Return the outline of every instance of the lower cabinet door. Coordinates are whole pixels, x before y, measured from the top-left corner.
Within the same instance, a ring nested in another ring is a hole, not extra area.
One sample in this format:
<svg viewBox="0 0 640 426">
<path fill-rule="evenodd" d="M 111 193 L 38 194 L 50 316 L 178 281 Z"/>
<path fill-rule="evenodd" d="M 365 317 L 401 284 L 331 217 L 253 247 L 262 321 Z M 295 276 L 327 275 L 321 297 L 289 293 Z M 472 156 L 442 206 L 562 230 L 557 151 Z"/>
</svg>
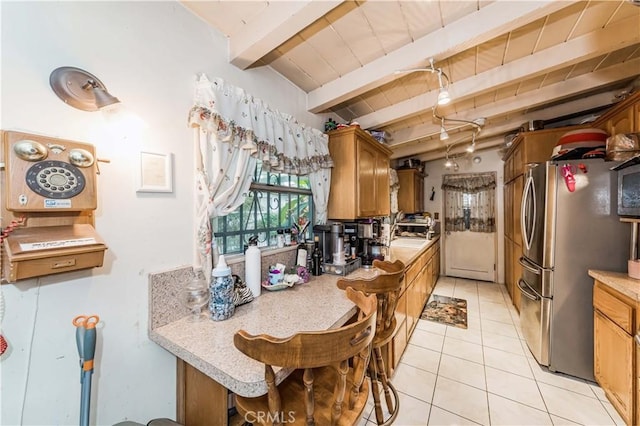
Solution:
<svg viewBox="0 0 640 426">
<path fill-rule="evenodd" d="M 594 314 L 594 373 L 596 380 L 600 385 L 610 401 L 627 424 L 633 424 L 633 386 L 634 382 L 633 371 L 634 343 L 633 338 L 609 319 L 595 309 Z"/>
<path fill-rule="evenodd" d="M 391 365 L 391 370 L 391 375 L 399 363 L 403 353 L 406 348 L 407 344 L 407 324 L 406 319 L 399 324 L 398 329 L 395 336 L 393 340 L 393 359 Z"/>
</svg>

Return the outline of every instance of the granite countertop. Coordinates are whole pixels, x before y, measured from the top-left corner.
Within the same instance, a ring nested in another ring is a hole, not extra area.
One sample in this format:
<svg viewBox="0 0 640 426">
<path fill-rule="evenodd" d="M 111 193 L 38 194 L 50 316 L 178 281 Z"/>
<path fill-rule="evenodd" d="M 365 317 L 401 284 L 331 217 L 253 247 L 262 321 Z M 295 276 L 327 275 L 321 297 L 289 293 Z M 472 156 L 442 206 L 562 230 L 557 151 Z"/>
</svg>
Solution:
<svg viewBox="0 0 640 426">
<path fill-rule="evenodd" d="M 234 347 L 233 338 L 236 331 L 243 329 L 252 334 L 267 334 L 277 337 L 286 337 L 303 330 L 324 330 L 341 326 L 357 312 L 355 306 L 335 284 L 341 276 L 325 274 L 317 277 L 312 277 L 309 282 L 287 289 L 273 292 L 263 289 L 260 297 L 245 305 L 237 307 L 233 316 L 225 321 L 215 321 L 208 319 L 198 322 L 190 322 L 186 316 L 168 315 L 169 321 L 157 322 L 151 321 L 150 339 L 235 393 L 248 397 L 260 396 L 267 392 L 264 376 L 264 365 L 248 357 Z M 394 261 L 399 259 L 408 265 L 439 239 L 435 238 L 419 250 L 407 248 L 390 248 L 387 260 Z M 374 277 L 377 270 L 360 268 L 347 276 L 346 279 Z M 276 369 L 276 382 L 282 381 L 290 372 L 283 369 Z M 152 285 L 151 303 L 157 303 L 164 295 L 156 296 Z M 150 312 L 162 311 L 158 306 L 150 306 Z"/>
<path fill-rule="evenodd" d="M 587 274 L 606 285 L 640 303 L 640 280 L 631 278 L 626 274 L 628 273 L 597 270 L 589 270 Z"/>
</svg>

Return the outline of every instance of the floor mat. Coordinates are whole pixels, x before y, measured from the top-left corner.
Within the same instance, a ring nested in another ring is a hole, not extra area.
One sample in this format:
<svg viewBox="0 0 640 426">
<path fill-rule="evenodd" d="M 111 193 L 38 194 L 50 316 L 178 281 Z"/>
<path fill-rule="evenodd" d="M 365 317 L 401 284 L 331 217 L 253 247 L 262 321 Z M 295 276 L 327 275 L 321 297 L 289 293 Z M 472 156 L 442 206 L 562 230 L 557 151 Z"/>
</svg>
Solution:
<svg viewBox="0 0 640 426">
<path fill-rule="evenodd" d="M 433 295 L 431 300 L 425 307 L 421 315 L 421 318 L 427 320 L 446 324 L 466 329 L 467 327 L 467 301 L 464 299 L 453 298 L 445 296 Z"/>
</svg>

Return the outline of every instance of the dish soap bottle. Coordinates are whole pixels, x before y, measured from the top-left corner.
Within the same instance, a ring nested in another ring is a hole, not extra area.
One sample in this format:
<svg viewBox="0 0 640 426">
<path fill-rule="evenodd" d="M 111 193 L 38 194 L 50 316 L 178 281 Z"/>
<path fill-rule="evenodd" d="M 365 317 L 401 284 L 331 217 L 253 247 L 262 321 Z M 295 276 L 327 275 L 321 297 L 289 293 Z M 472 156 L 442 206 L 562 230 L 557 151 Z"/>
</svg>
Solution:
<svg viewBox="0 0 640 426">
<path fill-rule="evenodd" d="M 258 235 L 254 235 L 248 239 L 248 247 L 245 253 L 245 281 L 254 298 L 257 298 L 261 293 L 261 252 L 257 245 L 258 241 Z"/>
<path fill-rule="evenodd" d="M 212 273 L 212 279 L 210 285 L 210 295 L 209 308 L 212 320 L 217 321 L 221 321 L 230 318 L 233 314 L 235 309 L 234 300 L 234 281 L 231 275 L 231 269 L 227 266 L 224 255 L 220 255 L 218 263 Z"/>
</svg>

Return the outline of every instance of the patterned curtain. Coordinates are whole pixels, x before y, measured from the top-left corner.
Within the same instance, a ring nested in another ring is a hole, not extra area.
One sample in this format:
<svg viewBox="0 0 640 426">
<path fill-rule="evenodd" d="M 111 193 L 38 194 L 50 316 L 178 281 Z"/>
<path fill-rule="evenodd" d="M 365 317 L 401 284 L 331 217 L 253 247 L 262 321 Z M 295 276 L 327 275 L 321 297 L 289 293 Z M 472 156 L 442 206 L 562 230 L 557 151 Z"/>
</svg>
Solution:
<svg viewBox="0 0 640 426">
<path fill-rule="evenodd" d="M 328 151 L 328 137 L 322 132 L 299 123 L 291 116 L 272 109 L 261 100 L 253 97 L 242 90 L 217 78 L 212 82 L 203 74 L 197 78 L 194 97 L 194 105 L 189 113 L 188 122 L 193 129 L 196 149 L 196 233 L 195 266 L 203 268 L 206 276 L 210 277 L 212 232 L 210 218 L 226 215 L 234 211 L 241 205 L 250 186 L 257 159 L 261 158 L 264 169 L 268 171 L 310 176 L 317 223 L 326 223 L 328 191 L 333 163 Z"/>
<path fill-rule="evenodd" d="M 463 197 L 464 193 L 462 191 L 454 190 L 445 190 L 445 231 L 455 232 L 456 231 L 465 231 L 465 225 L 463 203 Z"/>
<path fill-rule="evenodd" d="M 480 191 L 470 196 L 470 232 L 479 232 L 490 233 L 495 232 L 495 189 L 488 189 L 483 191 Z"/>
<path fill-rule="evenodd" d="M 442 189 L 446 192 L 445 204 L 445 231 L 464 231 L 468 228 L 471 232 L 484 232 L 488 233 L 495 232 L 495 194 L 496 180 L 495 173 L 485 173 L 481 174 L 457 175 L 444 175 Z M 468 210 L 468 218 L 465 218 L 465 209 Z"/>
</svg>

